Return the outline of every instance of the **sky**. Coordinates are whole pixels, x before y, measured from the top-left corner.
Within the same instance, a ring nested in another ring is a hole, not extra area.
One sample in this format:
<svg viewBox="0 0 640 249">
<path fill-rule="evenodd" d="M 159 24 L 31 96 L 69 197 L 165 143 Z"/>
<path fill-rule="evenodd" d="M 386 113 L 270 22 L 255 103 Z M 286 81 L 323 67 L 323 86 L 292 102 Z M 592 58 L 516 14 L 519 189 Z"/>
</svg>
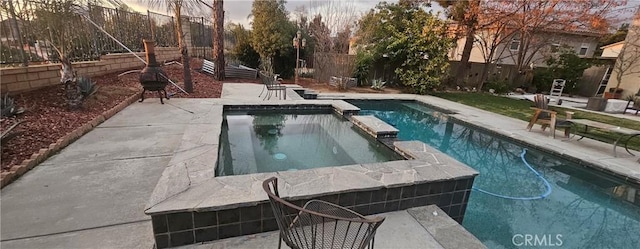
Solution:
<svg viewBox="0 0 640 249">
<path fill-rule="evenodd" d="M 330 10 L 345 11 L 351 13 L 354 17 L 358 17 L 363 13 L 376 6 L 381 1 L 365 0 L 303 0 L 288 0 L 285 6 L 292 16 L 290 18 L 295 18 L 296 11 L 303 6 L 305 7 L 305 13 L 309 16 L 313 16 L 314 13 L 324 13 Z M 250 20 L 249 16 L 251 11 L 253 0 L 224 0 L 225 22 L 230 22 L 239 23 L 245 26 L 245 28 L 250 28 Z M 121 0 L 127 5 L 138 11 L 145 12 L 148 8 L 145 4 L 138 0 Z M 203 16 L 207 14 L 209 10 L 205 7 L 200 13 L 195 13 L 194 16 Z M 150 10 L 161 13 L 166 13 L 166 10 L 162 8 L 153 8 Z M 443 10 L 440 6 L 433 7 L 434 12 Z M 386 2 L 396 2 L 399 0 L 389 0 Z M 214 2 L 211 0 L 204 0 L 208 3 Z"/>
<path fill-rule="evenodd" d="M 342 12 L 349 13 L 355 20 L 368 10 L 375 7 L 380 1 L 368 0 L 288 0 L 285 6 L 290 13 L 290 18 L 295 20 L 295 14 L 302 6 L 306 7 L 304 13 L 308 16 L 313 16 L 317 13 L 321 13 L 324 17 L 328 12 Z M 240 23 L 246 28 L 251 29 L 249 14 L 250 16 L 253 0 L 224 0 L 225 18 L 225 23 L 229 22 Z M 137 11 L 144 12 L 148 9 L 160 13 L 166 13 L 166 9 L 162 8 L 149 8 L 144 4 L 144 0 L 120 0 Z M 627 12 L 619 16 L 620 23 L 614 24 L 616 27 L 625 22 L 630 22 L 633 12 Z M 211 11 L 208 7 L 204 7 L 190 15 L 194 16 L 211 16 Z M 618 8 L 631 8 L 640 5 L 640 0 L 627 0 L 627 5 Z M 434 12 L 444 12 L 443 8 L 434 2 L 431 8 Z M 387 2 L 398 2 L 398 0 L 387 0 Z M 212 3 L 212 0 L 203 0 L 208 3 Z M 194 0 L 184 0 L 187 1 L 196 1 Z"/>
</svg>

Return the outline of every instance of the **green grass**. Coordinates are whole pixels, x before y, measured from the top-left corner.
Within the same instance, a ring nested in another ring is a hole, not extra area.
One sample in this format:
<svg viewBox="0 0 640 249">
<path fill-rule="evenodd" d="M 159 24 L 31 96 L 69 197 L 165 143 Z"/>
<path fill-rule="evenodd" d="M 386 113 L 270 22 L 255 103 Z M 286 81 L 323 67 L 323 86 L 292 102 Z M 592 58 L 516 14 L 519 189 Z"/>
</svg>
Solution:
<svg viewBox="0 0 640 249">
<path fill-rule="evenodd" d="M 432 95 L 488 111 L 525 121 L 529 121 L 533 113 L 532 107 L 533 101 L 513 99 L 505 97 L 482 93 L 436 93 Z M 565 112 L 568 111 L 574 112 L 573 119 L 587 119 L 636 130 L 640 130 L 640 122 L 627 119 L 614 117 L 590 112 L 564 108 L 560 107 L 550 107 L 550 109 L 558 112 L 560 118 L 564 118 Z M 603 131 L 595 130 L 589 132 L 590 136 L 598 140 L 610 143 L 612 144 L 620 135 Z M 629 149 L 640 150 L 640 139 L 634 139 L 628 143 Z"/>
</svg>

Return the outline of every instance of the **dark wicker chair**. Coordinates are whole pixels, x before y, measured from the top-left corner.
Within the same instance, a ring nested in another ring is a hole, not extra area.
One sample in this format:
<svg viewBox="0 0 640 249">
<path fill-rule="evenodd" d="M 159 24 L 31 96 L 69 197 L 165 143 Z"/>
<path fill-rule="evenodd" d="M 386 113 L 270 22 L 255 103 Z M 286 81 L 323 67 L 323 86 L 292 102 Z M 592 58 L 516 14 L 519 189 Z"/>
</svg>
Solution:
<svg viewBox="0 0 640 249">
<path fill-rule="evenodd" d="M 279 197 L 276 176 L 263 181 L 263 187 L 269 198 L 280 232 L 278 248 L 281 248 L 282 240 L 288 246 L 294 249 L 355 248 L 373 248 L 375 232 L 384 220 L 384 217 L 367 218 L 357 213 L 343 207 L 330 203 L 318 200 L 312 200 L 306 203 L 302 208 L 286 201 Z"/>
<path fill-rule="evenodd" d="M 276 95 L 280 100 L 283 96 L 286 101 L 286 86 L 282 85 L 280 82 L 281 79 L 277 78 L 277 75 L 272 75 L 264 74 L 263 72 L 259 72 L 259 76 L 263 84 L 264 85 L 262 90 L 258 97 L 261 97 L 266 88 L 267 92 L 264 97 L 263 100 L 272 98 L 271 97 L 271 92 L 275 92 Z M 277 94 L 280 93 L 280 95 Z"/>
</svg>

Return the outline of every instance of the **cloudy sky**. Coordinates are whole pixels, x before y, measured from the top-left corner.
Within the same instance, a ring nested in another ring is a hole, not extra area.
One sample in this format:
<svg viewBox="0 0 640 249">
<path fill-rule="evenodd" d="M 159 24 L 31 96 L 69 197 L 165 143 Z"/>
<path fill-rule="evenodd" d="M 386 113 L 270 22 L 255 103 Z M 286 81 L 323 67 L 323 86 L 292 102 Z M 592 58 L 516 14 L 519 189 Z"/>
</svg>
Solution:
<svg viewBox="0 0 640 249">
<path fill-rule="evenodd" d="M 287 0 L 286 7 L 291 14 L 291 18 L 295 20 L 295 14 L 300 12 L 304 6 L 303 12 L 308 16 L 313 16 L 319 12 L 325 17 L 330 13 L 346 13 L 346 16 L 351 16 L 355 20 L 365 12 L 374 7 L 381 1 L 367 0 Z M 225 18 L 225 22 L 230 22 L 239 23 L 250 29 L 250 20 L 249 16 L 251 11 L 253 0 L 224 0 Z M 151 8 L 144 4 L 145 0 L 120 0 L 137 11 L 144 12 L 148 9 L 160 13 L 167 13 L 165 8 L 161 7 Z M 618 17 L 620 23 L 629 22 L 633 14 L 631 9 L 640 5 L 640 0 L 627 0 L 627 5 L 619 7 L 619 9 L 625 9 L 628 11 L 622 11 Z M 203 7 L 190 15 L 194 16 L 211 16 L 211 10 L 207 7 Z M 436 12 L 444 10 L 434 2 L 431 10 Z M 387 0 L 387 2 L 396 2 L 399 0 Z M 208 3 L 212 3 L 212 0 L 203 0 Z M 619 23 L 613 25 L 618 27 Z M 197 1 L 195 0 L 184 0 L 187 1 Z"/>
<path fill-rule="evenodd" d="M 331 11 L 335 12 L 340 11 L 347 12 L 355 17 L 359 17 L 363 13 L 374 7 L 380 1 L 366 0 L 288 0 L 285 5 L 288 11 L 293 15 L 304 7 L 304 13 L 310 16 L 316 13 L 325 13 Z M 249 29 L 251 20 L 249 17 L 253 1 L 251 0 L 225 0 L 224 5 L 226 22 L 240 23 Z M 148 9 L 161 13 L 166 13 L 166 9 L 162 8 L 150 8 L 145 5 L 144 1 L 134 0 L 121 0 L 128 5 L 138 11 L 145 11 Z M 210 10 L 204 6 L 201 11 L 193 14 L 199 16 L 210 15 Z M 439 7 L 433 7 L 434 12 L 443 9 Z M 399 0 L 390 0 L 386 2 L 396 2 Z M 204 1 L 210 3 L 214 1 L 208 0 Z M 195 0 L 186 0 L 190 2 Z"/>
</svg>

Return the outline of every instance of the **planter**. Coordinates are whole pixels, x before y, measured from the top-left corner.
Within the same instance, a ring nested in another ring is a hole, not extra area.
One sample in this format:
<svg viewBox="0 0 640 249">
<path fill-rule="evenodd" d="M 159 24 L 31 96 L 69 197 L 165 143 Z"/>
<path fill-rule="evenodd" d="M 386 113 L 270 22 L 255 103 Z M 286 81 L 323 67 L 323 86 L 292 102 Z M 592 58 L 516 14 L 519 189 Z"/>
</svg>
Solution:
<svg viewBox="0 0 640 249">
<path fill-rule="evenodd" d="M 586 109 L 590 110 L 599 111 L 603 111 L 605 108 L 607 103 L 607 99 L 606 98 L 594 97 L 590 97 L 588 100 Z"/>
<path fill-rule="evenodd" d="M 607 99 L 620 99 L 622 94 L 620 93 L 615 93 L 605 92 L 604 94 L 604 98 Z"/>
</svg>

